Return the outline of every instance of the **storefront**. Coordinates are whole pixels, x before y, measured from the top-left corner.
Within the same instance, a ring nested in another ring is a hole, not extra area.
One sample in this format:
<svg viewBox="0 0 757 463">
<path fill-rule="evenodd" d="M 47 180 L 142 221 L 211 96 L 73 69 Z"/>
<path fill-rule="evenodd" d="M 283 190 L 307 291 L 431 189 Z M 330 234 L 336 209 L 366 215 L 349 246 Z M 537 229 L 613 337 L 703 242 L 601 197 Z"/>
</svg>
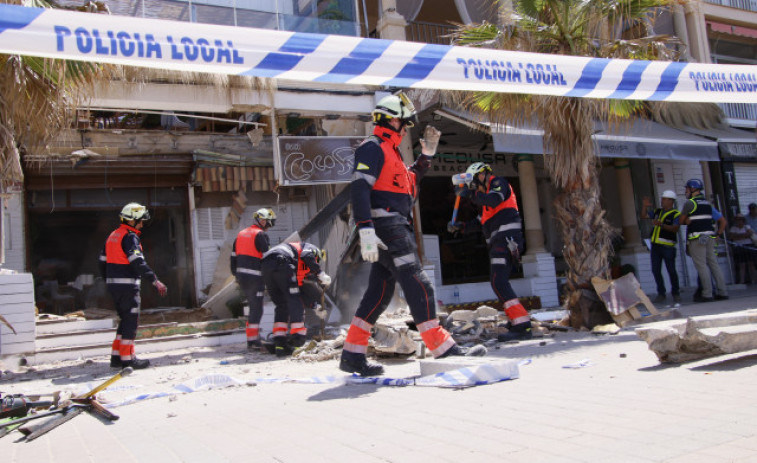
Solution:
<svg viewBox="0 0 757 463">
<path fill-rule="evenodd" d="M 92 307 L 108 308 L 112 305 L 99 274 L 98 259 L 106 238 L 119 224 L 119 211 L 128 202 L 138 202 L 147 206 L 152 217 L 143 229 L 142 240 L 147 262 L 169 289 L 167 297 L 162 299 L 143 282 L 142 308 L 161 306 L 193 307 L 195 303 L 188 200 L 188 186 L 194 162 L 191 155 L 94 156 L 51 158 L 36 165 L 27 159 L 25 190 L 26 267 L 34 276 L 36 301 L 41 312 L 61 313 Z"/>
</svg>

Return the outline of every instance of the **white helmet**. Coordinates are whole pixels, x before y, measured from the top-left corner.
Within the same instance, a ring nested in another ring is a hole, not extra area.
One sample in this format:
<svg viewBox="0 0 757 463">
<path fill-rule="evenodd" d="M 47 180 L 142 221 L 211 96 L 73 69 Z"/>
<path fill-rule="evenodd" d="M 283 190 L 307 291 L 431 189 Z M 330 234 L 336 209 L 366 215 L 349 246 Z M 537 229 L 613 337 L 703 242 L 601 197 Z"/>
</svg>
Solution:
<svg viewBox="0 0 757 463">
<path fill-rule="evenodd" d="M 675 200 L 678 198 L 677 197 L 674 191 L 670 190 L 666 190 L 662 193 L 661 198 L 666 198 Z"/>
<path fill-rule="evenodd" d="M 123 207 L 119 215 L 122 221 L 123 222 L 131 220 L 140 220 L 142 221 L 150 219 L 150 215 L 146 207 L 138 203 L 129 203 Z"/>
<path fill-rule="evenodd" d="M 269 227 L 275 226 L 276 215 L 272 208 L 261 208 L 254 213 L 253 217 L 257 222 L 260 226 L 260 220 L 266 220 Z"/>
<path fill-rule="evenodd" d="M 383 98 L 378 102 L 372 114 L 374 123 L 378 125 L 382 125 L 386 126 L 389 120 L 393 118 L 399 118 L 402 122 L 402 126 L 413 127 L 417 121 L 414 106 L 410 100 L 405 94 L 400 92 L 398 95 L 390 95 Z"/>
</svg>

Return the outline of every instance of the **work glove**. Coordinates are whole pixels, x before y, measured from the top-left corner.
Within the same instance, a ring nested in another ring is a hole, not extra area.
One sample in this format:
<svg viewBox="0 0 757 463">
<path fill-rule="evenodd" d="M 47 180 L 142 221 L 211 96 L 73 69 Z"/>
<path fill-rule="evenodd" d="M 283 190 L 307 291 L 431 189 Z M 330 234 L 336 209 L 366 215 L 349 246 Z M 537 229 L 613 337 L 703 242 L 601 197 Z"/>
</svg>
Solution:
<svg viewBox="0 0 757 463">
<path fill-rule="evenodd" d="M 332 280 L 330 276 L 324 272 L 320 272 L 317 276 L 318 279 L 321 285 L 325 288 L 329 286 Z"/>
<path fill-rule="evenodd" d="M 435 156 L 441 134 L 439 130 L 430 125 L 427 125 L 424 130 L 423 137 L 419 140 L 421 145 L 421 150 L 422 154 L 429 156 Z"/>
<path fill-rule="evenodd" d="M 460 196 L 462 198 L 466 198 L 470 196 L 471 196 L 471 189 L 465 184 L 461 184 L 463 185 L 456 185 L 454 188 L 454 192 L 456 196 Z"/>
<path fill-rule="evenodd" d="M 364 228 L 359 230 L 361 249 L 361 254 L 364 260 L 368 262 L 376 262 L 379 258 L 379 248 L 386 250 L 389 248 L 377 237 L 373 228 Z"/>
<path fill-rule="evenodd" d="M 451 234 L 455 234 L 459 232 L 463 229 L 463 224 L 458 222 L 450 221 L 447 225 L 447 231 Z"/>
<path fill-rule="evenodd" d="M 167 292 L 167 286 L 157 279 L 153 284 L 156 288 L 160 296 L 166 296 Z"/>
</svg>

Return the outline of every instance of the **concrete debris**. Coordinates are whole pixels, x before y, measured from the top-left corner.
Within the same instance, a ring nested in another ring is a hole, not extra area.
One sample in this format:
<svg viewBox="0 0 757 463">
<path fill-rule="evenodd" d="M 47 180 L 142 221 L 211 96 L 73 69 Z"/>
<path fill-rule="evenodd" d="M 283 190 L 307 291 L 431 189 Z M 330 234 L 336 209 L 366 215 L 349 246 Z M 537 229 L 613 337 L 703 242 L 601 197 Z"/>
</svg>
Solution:
<svg viewBox="0 0 757 463">
<path fill-rule="evenodd" d="M 621 329 L 618 325 L 614 323 L 609 323 L 611 324 L 597 325 L 590 331 L 595 334 L 609 334 L 613 335 L 619 333 Z"/>
<path fill-rule="evenodd" d="M 408 325 L 404 324 L 400 325 L 396 324 L 381 324 L 377 323 L 374 327 L 372 334 L 376 354 L 395 354 L 406 355 L 415 354 L 418 349 L 416 338 L 417 332 L 410 330 Z"/>
<path fill-rule="evenodd" d="M 342 334 L 335 339 L 331 340 L 319 341 L 311 340 L 301 347 L 295 350 L 292 355 L 292 359 L 307 362 L 319 362 L 339 358 L 346 336 Z"/>
<path fill-rule="evenodd" d="M 757 349 L 757 308 L 743 311 L 724 314 L 693 317 L 683 320 L 660 322 L 636 329 L 637 335 L 647 342 L 649 347 L 662 363 L 674 363 L 691 361 L 708 357 Z"/>
</svg>

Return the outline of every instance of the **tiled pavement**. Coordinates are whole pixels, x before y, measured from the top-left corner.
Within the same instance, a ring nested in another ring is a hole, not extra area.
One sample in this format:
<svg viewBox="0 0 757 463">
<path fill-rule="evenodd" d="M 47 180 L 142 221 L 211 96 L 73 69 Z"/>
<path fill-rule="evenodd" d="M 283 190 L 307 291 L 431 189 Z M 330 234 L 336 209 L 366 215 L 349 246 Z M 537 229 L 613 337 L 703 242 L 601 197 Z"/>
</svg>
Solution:
<svg viewBox="0 0 757 463">
<path fill-rule="evenodd" d="M 2 462 L 239 462 L 514 462 L 660 462 L 679 463 L 757 462 L 757 352 L 752 351 L 672 366 L 662 365 L 630 328 L 617 335 L 599 337 L 585 333 L 559 334 L 542 345 L 539 339 L 491 351 L 491 358 L 530 358 L 532 362 L 521 367 L 518 380 L 460 390 L 362 385 L 264 384 L 181 395 L 175 400 L 160 398 L 113 409 L 122 419 L 108 426 L 88 415 L 80 416 L 31 443 L 18 442 L 18 433 L 0 439 Z M 683 316 L 718 313 L 757 307 L 757 290 L 733 291 L 731 300 L 680 307 Z M 387 376 L 417 375 L 417 361 L 387 361 Z M 302 366 L 302 375 L 339 375 L 335 361 Z M 270 372 L 298 377 L 299 364 L 281 360 Z M 568 370 L 562 366 L 589 359 L 589 367 Z M 139 382 L 140 371 L 122 382 Z M 254 379 L 256 371 L 250 371 L 245 379 Z"/>
</svg>

